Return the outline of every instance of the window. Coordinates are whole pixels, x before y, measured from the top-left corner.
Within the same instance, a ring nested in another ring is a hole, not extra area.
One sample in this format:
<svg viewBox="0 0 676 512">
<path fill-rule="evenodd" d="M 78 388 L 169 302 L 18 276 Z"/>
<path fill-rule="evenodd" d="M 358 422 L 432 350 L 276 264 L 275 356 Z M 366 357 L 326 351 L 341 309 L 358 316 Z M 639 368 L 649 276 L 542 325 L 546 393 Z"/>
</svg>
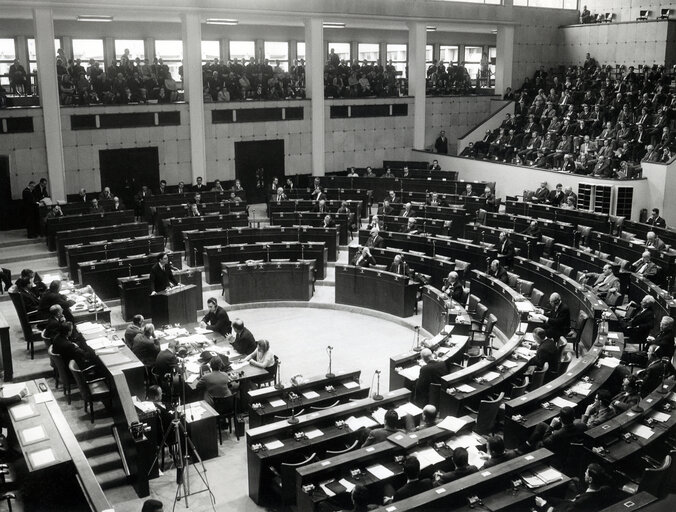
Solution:
<svg viewBox="0 0 676 512">
<path fill-rule="evenodd" d="M 491 75 L 491 77 L 495 77 L 496 68 L 496 64 L 495 64 L 497 56 L 497 51 L 496 47 L 489 47 L 489 55 L 488 53 L 489 61 L 489 68 Z"/>
<path fill-rule="evenodd" d="M 464 58 L 465 62 L 465 67 L 471 79 L 474 80 L 479 72 L 481 67 L 482 47 L 472 46 L 465 46 Z"/>
<path fill-rule="evenodd" d="M 351 61 L 351 52 L 350 43 L 338 43 L 328 42 L 328 51 L 330 55 L 332 49 L 340 60 Z"/>
<path fill-rule="evenodd" d="M 133 63 L 137 57 L 142 61 L 145 59 L 145 45 L 143 40 L 121 40 L 115 39 L 115 58 L 120 60 L 127 49 L 128 50 L 129 58 Z"/>
<path fill-rule="evenodd" d="M 230 41 L 229 44 L 230 53 L 230 57 L 232 60 L 237 59 L 240 61 L 247 61 L 251 58 L 255 58 L 255 41 Z"/>
<path fill-rule="evenodd" d="M 0 85 L 9 85 L 9 76 L 8 78 L 9 69 L 16 57 L 15 39 L 11 38 L 2 38 L 0 41 Z"/>
<path fill-rule="evenodd" d="M 297 60 L 300 61 L 301 59 L 305 60 L 306 58 L 306 49 L 305 42 L 297 42 Z"/>
<path fill-rule="evenodd" d="M 380 53 L 380 44 L 370 44 L 358 43 L 358 60 L 361 62 L 365 60 L 369 62 L 373 62 L 377 63 L 379 61 Z"/>
<path fill-rule="evenodd" d="M 274 69 L 277 65 L 279 61 L 279 65 L 286 73 L 289 68 L 289 46 L 288 42 L 280 42 L 264 41 L 264 58 L 269 60 L 269 63 Z"/>
<path fill-rule="evenodd" d="M 472 3 L 479 4 L 500 5 L 502 4 L 502 0 L 443 0 L 441 1 L 456 2 Z M 516 6 L 516 4 L 517 0 L 514 0 Z"/>
<path fill-rule="evenodd" d="M 433 63 L 433 45 L 426 45 L 425 58 L 426 64 L 426 68 L 429 68 Z"/>
<path fill-rule="evenodd" d="M 203 64 L 210 62 L 217 58 L 220 60 L 220 45 L 219 41 L 201 41 L 201 60 Z"/>
<path fill-rule="evenodd" d="M 566 9 L 577 10 L 577 0 L 514 0 L 513 6 L 518 6 L 539 7 L 544 8 L 561 8 Z"/>
<path fill-rule="evenodd" d="M 459 50 L 458 46 L 440 45 L 440 61 L 443 62 L 445 66 L 452 65 L 457 65 L 459 61 Z"/>
<path fill-rule="evenodd" d="M 103 39 L 72 39 L 73 55 L 74 60 L 81 59 L 81 65 L 86 68 L 90 59 L 94 59 L 102 67 L 104 67 L 104 58 Z"/>
<path fill-rule="evenodd" d="M 406 78 L 407 76 L 406 70 L 407 70 L 407 44 L 387 44 L 386 47 L 387 62 L 392 64 L 395 68 L 397 73 L 396 72 L 398 78 Z"/>
<path fill-rule="evenodd" d="M 177 81 L 182 80 L 179 73 L 179 69 L 182 64 L 183 54 L 183 42 L 180 40 L 155 40 L 155 53 L 157 60 L 162 59 L 163 63 L 168 66 L 172 78 Z"/>
<path fill-rule="evenodd" d="M 37 72 L 37 61 L 35 45 L 35 39 L 31 38 L 27 40 L 28 51 L 29 65 L 29 69 L 31 74 Z M 58 38 L 54 40 L 55 54 L 58 54 L 58 51 L 61 47 L 61 42 Z M 63 66 L 67 66 L 68 62 L 63 62 Z"/>
</svg>

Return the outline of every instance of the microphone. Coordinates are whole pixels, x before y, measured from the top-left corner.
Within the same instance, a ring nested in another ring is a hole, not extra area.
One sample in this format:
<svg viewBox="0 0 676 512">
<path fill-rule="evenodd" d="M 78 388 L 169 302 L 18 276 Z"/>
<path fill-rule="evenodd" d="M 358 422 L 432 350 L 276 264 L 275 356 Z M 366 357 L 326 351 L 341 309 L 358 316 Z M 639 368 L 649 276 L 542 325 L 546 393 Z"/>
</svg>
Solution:
<svg viewBox="0 0 676 512">
<path fill-rule="evenodd" d="M 378 401 L 383 400 L 383 395 L 380 394 L 380 377 L 381 371 L 379 370 L 375 370 L 375 375 L 377 378 L 377 383 L 376 392 L 373 396 L 373 400 Z"/>
</svg>

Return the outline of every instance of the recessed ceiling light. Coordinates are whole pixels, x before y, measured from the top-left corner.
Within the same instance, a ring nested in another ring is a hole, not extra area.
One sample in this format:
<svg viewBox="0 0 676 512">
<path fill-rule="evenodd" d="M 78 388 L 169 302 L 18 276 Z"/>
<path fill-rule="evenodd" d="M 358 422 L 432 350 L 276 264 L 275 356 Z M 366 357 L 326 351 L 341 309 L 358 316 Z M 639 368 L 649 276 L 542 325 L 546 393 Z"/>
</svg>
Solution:
<svg viewBox="0 0 676 512">
<path fill-rule="evenodd" d="M 345 23 L 339 22 L 324 22 L 323 25 L 324 28 L 345 28 Z"/>
<path fill-rule="evenodd" d="M 77 21 L 90 22 L 113 22 L 113 16 L 100 15 L 77 15 Z"/>
<path fill-rule="evenodd" d="M 209 19 L 206 20 L 206 24 L 219 25 L 226 25 L 230 26 L 237 25 L 239 20 L 233 19 L 207 18 Z"/>
<path fill-rule="evenodd" d="M 437 27 L 435 26 L 426 26 L 426 31 L 431 32 L 433 32 L 437 30 Z"/>
</svg>

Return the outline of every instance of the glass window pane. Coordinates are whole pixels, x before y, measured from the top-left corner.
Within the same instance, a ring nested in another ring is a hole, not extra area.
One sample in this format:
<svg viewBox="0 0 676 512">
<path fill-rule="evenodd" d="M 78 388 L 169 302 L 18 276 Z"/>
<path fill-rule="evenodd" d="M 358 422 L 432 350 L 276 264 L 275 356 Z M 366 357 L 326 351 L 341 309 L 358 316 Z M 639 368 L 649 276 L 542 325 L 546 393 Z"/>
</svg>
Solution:
<svg viewBox="0 0 676 512">
<path fill-rule="evenodd" d="M 527 6 L 528 4 L 528 0 L 513 0 L 513 5 L 516 6 Z"/>
<path fill-rule="evenodd" d="M 426 57 L 425 55 L 426 64 L 431 64 L 433 60 L 433 45 L 426 45 Z"/>
<path fill-rule="evenodd" d="M 298 60 L 303 59 L 305 60 L 306 56 L 306 49 L 305 42 L 297 42 L 297 58 Z"/>
<path fill-rule="evenodd" d="M 470 46 L 465 46 L 465 55 L 464 59 L 467 63 L 474 62 L 480 63 L 482 55 L 482 47 Z"/>
<path fill-rule="evenodd" d="M 103 45 L 103 39 L 72 39 L 73 51 L 73 56 L 75 60 L 80 59 L 83 63 L 93 59 L 98 62 L 103 63 L 104 56 Z"/>
<path fill-rule="evenodd" d="M 15 60 L 16 56 L 15 42 L 13 38 L 2 38 L 0 41 L 0 60 Z"/>
<path fill-rule="evenodd" d="M 332 49 L 338 57 L 340 61 L 344 60 L 349 61 L 351 60 L 350 43 L 337 43 L 329 42 L 327 47 L 330 55 Z"/>
<path fill-rule="evenodd" d="M 141 59 L 142 62 L 145 58 L 145 46 L 143 40 L 115 40 L 115 55 L 116 59 L 120 60 L 125 53 L 128 53 L 129 60 L 133 62 L 137 58 Z"/>
<path fill-rule="evenodd" d="M 36 61 L 35 39 L 29 38 L 27 41 L 28 49 L 29 61 Z M 55 52 L 56 54 L 61 47 L 61 42 L 59 38 L 55 38 L 54 42 L 55 48 Z"/>
<path fill-rule="evenodd" d="M 251 58 L 255 58 L 255 41 L 230 41 L 229 44 L 230 53 L 230 57 L 233 61 L 235 59 L 242 60 L 247 60 L 247 61 Z"/>
<path fill-rule="evenodd" d="M 563 4 L 563 8 L 566 9 L 577 10 L 577 6 L 578 4 L 577 0 L 564 0 Z"/>
<path fill-rule="evenodd" d="M 407 45 L 403 44 L 387 44 L 386 47 L 387 62 L 392 64 L 397 71 L 397 77 L 406 78 L 407 50 Z"/>
<path fill-rule="evenodd" d="M 155 40 L 155 49 L 156 57 L 171 61 L 181 61 L 183 57 L 183 44 L 181 40 Z"/>
<path fill-rule="evenodd" d="M 201 41 L 201 60 L 204 62 L 208 62 L 212 61 L 216 58 L 220 59 L 220 45 L 219 41 Z"/>
<path fill-rule="evenodd" d="M 288 71 L 289 61 L 289 47 L 288 42 L 282 42 L 264 41 L 264 58 L 270 60 L 269 64 L 275 68 L 278 64 L 285 72 Z"/>
<path fill-rule="evenodd" d="M 459 51 L 458 46 L 449 46 L 441 45 L 440 48 L 440 59 L 443 63 L 448 64 L 458 63 L 459 59 Z"/>
<path fill-rule="evenodd" d="M 361 61 L 377 62 L 379 60 L 380 52 L 380 44 L 370 44 L 358 43 L 358 60 Z"/>
</svg>

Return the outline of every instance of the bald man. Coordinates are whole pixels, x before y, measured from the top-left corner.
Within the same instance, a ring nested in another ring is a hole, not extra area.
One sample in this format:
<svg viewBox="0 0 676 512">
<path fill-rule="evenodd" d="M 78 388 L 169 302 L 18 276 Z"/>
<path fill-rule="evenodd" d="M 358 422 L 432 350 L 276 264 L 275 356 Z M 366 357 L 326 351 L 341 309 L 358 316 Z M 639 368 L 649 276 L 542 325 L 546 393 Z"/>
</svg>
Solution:
<svg viewBox="0 0 676 512">
<path fill-rule="evenodd" d="M 645 277 L 650 279 L 656 275 L 658 271 L 658 267 L 655 263 L 651 261 L 651 256 L 650 252 L 646 250 L 642 253 L 642 257 L 638 260 L 632 264 L 632 270 L 637 273 Z"/>
<path fill-rule="evenodd" d="M 567 305 L 563 303 L 559 293 L 551 293 L 550 300 L 551 312 L 547 317 L 545 324 L 546 335 L 557 341 L 561 336 L 566 336 L 570 329 L 570 311 Z"/>
<path fill-rule="evenodd" d="M 463 292 L 463 287 L 459 280 L 459 276 L 457 272 L 451 270 L 445 280 L 441 291 L 451 297 L 454 301 L 460 302 L 462 298 Z"/>
<path fill-rule="evenodd" d="M 429 403 L 429 395 L 430 385 L 434 383 L 441 383 L 442 376 L 446 374 L 448 370 L 445 362 L 436 360 L 433 353 L 428 347 L 421 351 L 421 359 L 423 364 L 417 381 L 415 387 L 415 402 L 421 407 Z"/>
</svg>

